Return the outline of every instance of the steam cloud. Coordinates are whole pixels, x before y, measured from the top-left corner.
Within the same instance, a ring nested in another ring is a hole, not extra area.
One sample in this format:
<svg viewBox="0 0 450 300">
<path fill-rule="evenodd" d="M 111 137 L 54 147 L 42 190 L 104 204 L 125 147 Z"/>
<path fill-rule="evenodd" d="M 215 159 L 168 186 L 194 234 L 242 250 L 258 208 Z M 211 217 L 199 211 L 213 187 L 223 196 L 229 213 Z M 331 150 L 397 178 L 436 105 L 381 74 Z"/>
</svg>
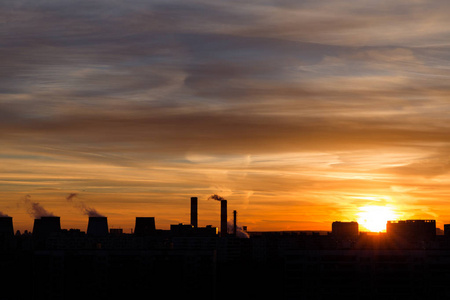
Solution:
<svg viewBox="0 0 450 300">
<path fill-rule="evenodd" d="M 214 194 L 212 195 L 209 197 L 208 196 L 208 200 L 210 199 L 219 201 L 223 200 L 227 200 L 222 197 L 216 194 Z"/>
<path fill-rule="evenodd" d="M 67 201 L 73 203 L 74 206 L 80 209 L 83 213 L 84 214 L 90 217 L 104 217 L 102 214 L 98 213 L 99 212 L 95 209 L 88 206 L 83 202 L 79 200 L 77 200 L 78 194 L 76 193 L 70 193 L 66 198 Z"/>
<path fill-rule="evenodd" d="M 9 215 L 5 214 L 4 213 L 0 211 L 0 217 L 9 217 Z"/>
<path fill-rule="evenodd" d="M 238 225 L 236 227 L 236 237 L 241 238 L 248 238 L 250 237 L 248 233 L 244 231 L 242 227 Z M 233 232 L 234 227 L 234 223 L 230 221 L 228 221 L 227 224 L 227 231 L 229 234 Z"/>
<path fill-rule="evenodd" d="M 27 211 L 30 215 L 36 219 L 40 219 L 42 217 L 54 217 L 53 213 L 49 212 L 42 206 L 39 203 L 31 201 L 31 197 L 30 195 L 26 195 L 24 201 L 24 202 L 27 207 Z"/>
</svg>

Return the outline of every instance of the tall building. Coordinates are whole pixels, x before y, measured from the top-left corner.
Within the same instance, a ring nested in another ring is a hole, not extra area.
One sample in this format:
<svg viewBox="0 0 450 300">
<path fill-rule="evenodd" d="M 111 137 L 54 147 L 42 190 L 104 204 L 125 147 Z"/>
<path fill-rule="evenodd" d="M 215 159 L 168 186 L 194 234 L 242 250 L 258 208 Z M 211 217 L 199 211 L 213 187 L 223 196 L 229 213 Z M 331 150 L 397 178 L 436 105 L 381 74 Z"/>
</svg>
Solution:
<svg viewBox="0 0 450 300">
<path fill-rule="evenodd" d="M 340 237 L 347 237 L 345 238 L 353 237 L 357 237 L 359 233 L 359 226 L 357 222 L 344 222 L 336 221 L 332 223 L 332 232 L 333 236 Z"/>
<path fill-rule="evenodd" d="M 436 236 L 436 224 L 435 220 L 401 220 L 397 221 L 387 221 L 386 232 L 388 236 L 393 238 L 410 241 L 414 240 L 417 241 L 424 241 L 434 239 Z"/>
</svg>

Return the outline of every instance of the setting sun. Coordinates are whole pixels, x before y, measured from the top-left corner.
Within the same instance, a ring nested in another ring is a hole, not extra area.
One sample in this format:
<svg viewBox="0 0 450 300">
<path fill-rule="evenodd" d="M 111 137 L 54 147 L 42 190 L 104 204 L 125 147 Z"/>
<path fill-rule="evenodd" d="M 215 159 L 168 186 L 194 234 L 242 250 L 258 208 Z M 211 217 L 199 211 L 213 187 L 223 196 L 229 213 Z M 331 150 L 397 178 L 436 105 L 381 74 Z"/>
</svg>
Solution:
<svg viewBox="0 0 450 300">
<path fill-rule="evenodd" d="M 397 214 L 393 211 L 391 207 L 385 206 L 365 206 L 359 208 L 360 212 L 357 214 L 359 218 L 358 217 L 358 222 L 360 226 L 369 231 L 374 232 L 380 232 L 386 230 L 386 224 L 388 220 L 394 220 L 397 218 Z"/>
</svg>

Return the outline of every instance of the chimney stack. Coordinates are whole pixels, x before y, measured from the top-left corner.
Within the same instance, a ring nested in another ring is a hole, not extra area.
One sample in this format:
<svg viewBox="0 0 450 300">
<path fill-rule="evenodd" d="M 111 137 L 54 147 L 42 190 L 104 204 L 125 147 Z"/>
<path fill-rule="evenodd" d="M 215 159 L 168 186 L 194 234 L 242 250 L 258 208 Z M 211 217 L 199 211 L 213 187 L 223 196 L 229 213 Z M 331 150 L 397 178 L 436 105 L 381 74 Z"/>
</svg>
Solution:
<svg viewBox="0 0 450 300">
<path fill-rule="evenodd" d="M 237 212 L 235 209 L 233 212 L 233 218 L 234 216 L 233 221 L 234 219 L 233 224 L 233 236 L 236 236 L 237 232 Z"/>
<path fill-rule="evenodd" d="M 198 226 L 198 198 L 196 197 L 191 197 L 191 225 L 195 228 L 199 227 Z"/>
<path fill-rule="evenodd" d="M 220 234 L 222 238 L 223 237 L 227 236 L 227 200 L 221 200 L 221 230 Z"/>
<path fill-rule="evenodd" d="M 108 230 L 107 217 L 89 217 L 87 232 L 88 235 L 93 236 L 100 237 L 107 236 L 108 232 Z"/>
</svg>

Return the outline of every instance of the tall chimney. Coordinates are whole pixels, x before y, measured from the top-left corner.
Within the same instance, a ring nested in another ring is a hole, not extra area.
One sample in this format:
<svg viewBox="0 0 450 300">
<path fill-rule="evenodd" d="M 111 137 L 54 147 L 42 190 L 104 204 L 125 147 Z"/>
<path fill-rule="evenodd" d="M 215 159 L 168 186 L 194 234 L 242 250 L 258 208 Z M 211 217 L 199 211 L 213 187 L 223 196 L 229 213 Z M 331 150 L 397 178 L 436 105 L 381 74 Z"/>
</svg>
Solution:
<svg viewBox="0 0 450 300">
<path fill-rule="evenodd" d="M 235 209 L 233 212 L 233 236 L 236 236 L 237 232 L 237 212 Z"/>
<path fill-rule="evenodd" d="M 227 200 L 221 200 L 221 231 L 220 233 L 221 237 L 225 237 L 227 234 Z"/>
<path fill-rule="evenodd" d="M 198 226 L 198 198 L 196 197 L 191 197 L 191 225 L 195 228 L 199 227 Z"/>
<path fill-rule="evenodd" d="M 107 217 L 89 217 L 87 232 L 88 235 L 98 237 L 107 236 L 108 232 L 108 230 Z"/>
</svg>

